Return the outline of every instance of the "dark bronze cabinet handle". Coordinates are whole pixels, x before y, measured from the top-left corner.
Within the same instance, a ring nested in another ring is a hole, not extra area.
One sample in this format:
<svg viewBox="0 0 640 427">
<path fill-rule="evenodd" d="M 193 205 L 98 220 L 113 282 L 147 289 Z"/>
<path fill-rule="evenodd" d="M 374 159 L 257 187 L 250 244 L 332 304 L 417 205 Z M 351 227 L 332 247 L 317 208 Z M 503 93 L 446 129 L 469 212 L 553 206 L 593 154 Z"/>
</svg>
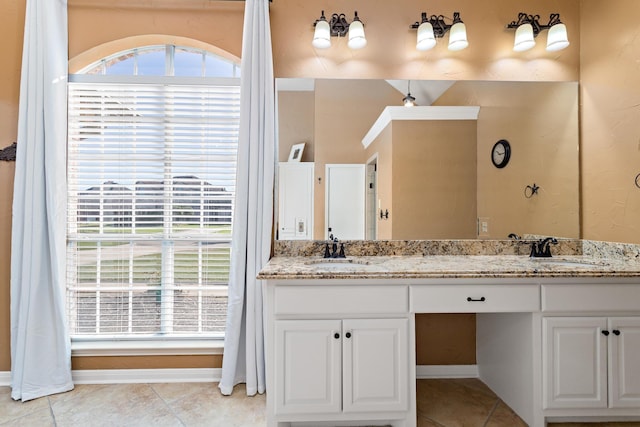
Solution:
<svg viewBox="0 0 640 427">
<path fill-rule="evenodd" d="M 610 332 L 607 330 L 602 330 L 602 334 L 606 336 L 609 336 Z"/>
<path fill-rule="evenodd" d="M 334 336 L 335 339 L 339 339 L 340 338 L 340 334 L 339 333 L 335 333 Z"/>
<path fill-rule="evenodd" d="M 467 297 L 467 301 L 470 302 L 484 302 L 486 300 L 485 297 L 482 297 L 478 299 L 475 299 L 471 297 Z"/>
<path fill-rule="evenodd" d="M 615 329 L 612 331 L 614 335 L 618 336 L 622 333 L 618 330 Z"/>
<path fill-rule="evenodd" d="M 351 338 L 351 333 L 349 332 L 346 333 L 346 338 Z"/>
</svg>

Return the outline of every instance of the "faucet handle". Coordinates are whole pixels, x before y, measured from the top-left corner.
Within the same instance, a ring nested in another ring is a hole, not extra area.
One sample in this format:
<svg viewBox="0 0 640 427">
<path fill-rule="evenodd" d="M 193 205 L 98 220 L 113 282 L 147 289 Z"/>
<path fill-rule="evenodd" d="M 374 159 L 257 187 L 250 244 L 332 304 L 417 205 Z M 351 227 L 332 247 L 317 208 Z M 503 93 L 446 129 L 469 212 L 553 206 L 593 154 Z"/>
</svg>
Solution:
<svg viewBox="0 0 640 427">
<path fill-rule="evenodd" d="M 327 244 L 329 243 L 325 244 L 325 248 L 323 258 L 329 258 L 331 257 L 330 252 L 329 245 Z"/>
</svg>

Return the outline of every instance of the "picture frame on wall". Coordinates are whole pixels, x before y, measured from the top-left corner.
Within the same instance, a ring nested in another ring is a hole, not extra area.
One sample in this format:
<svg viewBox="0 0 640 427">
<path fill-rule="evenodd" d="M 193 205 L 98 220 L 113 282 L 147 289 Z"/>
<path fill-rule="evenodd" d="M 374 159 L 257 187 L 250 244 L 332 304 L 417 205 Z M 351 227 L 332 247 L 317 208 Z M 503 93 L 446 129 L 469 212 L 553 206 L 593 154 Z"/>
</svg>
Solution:
<svg viewBox="0 0 640 427">
<path fill-rule="evenodd" d="M 288 160 L 288 162 L 300 162 L 301 160 L 305 145 L 305 143 L 297 143 L 299 144 L 294 144 L 291 148 Z"/>
</svg>

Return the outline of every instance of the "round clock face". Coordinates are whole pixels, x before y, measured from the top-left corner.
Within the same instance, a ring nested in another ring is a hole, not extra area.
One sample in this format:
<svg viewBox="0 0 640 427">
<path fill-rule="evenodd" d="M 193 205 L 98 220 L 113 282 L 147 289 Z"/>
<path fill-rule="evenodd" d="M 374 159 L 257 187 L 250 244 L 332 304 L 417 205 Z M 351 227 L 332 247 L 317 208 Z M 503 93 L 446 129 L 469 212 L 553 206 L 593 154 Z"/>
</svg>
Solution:
<svg viewBox="0 0 640 427">
<path fill-rule="evenodd" d="M 508 164 L 510 157 L 510 145 L 508 141 L 504 140 L 500 140 L 495 143 L 492 149 L 491 156 L 492 161 L 495 167 L 499 168 L 503 168 Z"/>
</svg>

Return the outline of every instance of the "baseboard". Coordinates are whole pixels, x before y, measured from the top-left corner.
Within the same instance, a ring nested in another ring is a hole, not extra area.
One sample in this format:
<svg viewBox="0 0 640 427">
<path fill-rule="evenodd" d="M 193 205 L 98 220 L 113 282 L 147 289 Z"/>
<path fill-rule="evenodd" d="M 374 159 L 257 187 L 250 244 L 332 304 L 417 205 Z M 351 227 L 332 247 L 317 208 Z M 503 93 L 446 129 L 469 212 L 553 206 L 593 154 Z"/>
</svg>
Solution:
<svg viewBox="0 0 640 427">
<path fill-rule="evenodd" d="M 218 368 L 185 368 L 181 369 L 116 369 L 94 370 L 73 370 L 72 375 L 74 384 L 106 384 L 129 383 L 164 383 L 187 382 L 219 382 L 221 378 L 222 369 Z"/>
<path fill-rule="evenodd" d="M 221 378 L 221 368 L 192 368 L 190 369 L 116 369 L 94 370 L 75 370 L 71 373 L 75 384 L 146 383 L 197 382 L 219 382 Z M 457 378 L 478 378 L 479 374 L 477 365 L 418 365 L 416 369 L 416 379 Z M 3 370 L 0 374 L 0 386 L 10 386 L 10 372 Z"/>
<path fill-rule="evenodd" d="M 418 365 L 416 368 L 416 379 L 458 378 L 479 378 L 478 365 Z"/>
<path fill-rule="evenodd" d="M 10 371 L 0 371 L 0 386 L 10 386 L 11 382 L 10 383 L 11 376 Z"/>
</svg>

